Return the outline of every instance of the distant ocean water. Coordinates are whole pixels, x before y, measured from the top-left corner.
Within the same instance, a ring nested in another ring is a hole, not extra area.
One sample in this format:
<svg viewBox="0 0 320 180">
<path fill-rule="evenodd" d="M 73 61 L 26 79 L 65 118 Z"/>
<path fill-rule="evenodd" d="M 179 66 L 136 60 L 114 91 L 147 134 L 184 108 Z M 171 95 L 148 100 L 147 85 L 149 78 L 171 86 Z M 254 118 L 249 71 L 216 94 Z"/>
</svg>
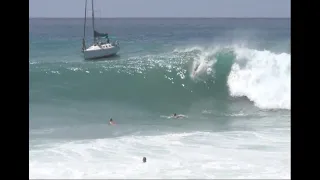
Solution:
<svg viewBox="0 0 320 180">
<path fill-rule="evenodd" d="M 118 56 L 98 61 L 87 61 L 83 59 L 81 51 L 81 39 L 83 35 L 83 19 L 29 19 L 29 36 L 30 50 L 29 63 L 30 93 L 29 168 L 30 178 L 223 178 L 290 178 L 291 68 L 290 35 L 290 19 L 150 19 L 98 19 L 95 24 L 99 32 L 107 32 L 119 41 L 121 49 Z M 176 119 L 168 117 L 174 113 L 185 115 L 185 118 Z M 112 117 L 117 126 L 109 126 L 107 121 Z M 143 156 L 147 157 L 147 163 L 142 163 Z M 90 25 L 86 30 L 91 33 Z"/>
</svg>

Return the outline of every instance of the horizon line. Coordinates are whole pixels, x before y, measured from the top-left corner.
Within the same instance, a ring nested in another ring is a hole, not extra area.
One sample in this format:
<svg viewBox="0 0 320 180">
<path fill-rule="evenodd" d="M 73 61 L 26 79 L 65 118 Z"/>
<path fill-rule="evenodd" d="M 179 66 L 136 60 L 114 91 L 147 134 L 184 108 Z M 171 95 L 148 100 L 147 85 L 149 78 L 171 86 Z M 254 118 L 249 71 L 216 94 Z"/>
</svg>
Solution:
<svg viewBox="0 0 320 180">
<path fill-rule="evenodd" d="M 97 17 L 95 18 L 104 19 L 165 19 L 163 18 L 170 19 L 291 19 L 291 17 Z M 29 17 L 29 19 L 82 19 L 85 17 Z M 91 17 L 86 17 L 89 18 Z"/>
</svg>

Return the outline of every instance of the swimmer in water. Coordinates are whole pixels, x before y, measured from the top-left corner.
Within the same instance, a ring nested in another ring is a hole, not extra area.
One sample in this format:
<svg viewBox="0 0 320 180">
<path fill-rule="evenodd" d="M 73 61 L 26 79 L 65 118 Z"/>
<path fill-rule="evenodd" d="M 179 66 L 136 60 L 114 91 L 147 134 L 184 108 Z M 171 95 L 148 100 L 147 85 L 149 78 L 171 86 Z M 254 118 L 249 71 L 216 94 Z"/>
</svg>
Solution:
<svg viewBox="0 0 320 180">
<path fill-rule="evenodd" d="M 114 125 L 115 124 L 112 118 L 109 120 L 109 125 Z"/>
<path fill-rule="evenodd" d="M 143 157 L 143 163 L 146 163 L 146 157 Z"/>
<path fill-rule="evenodd" d="M 184 118 L 186 116 L 182 115 L 178 115 L 175 113 L 170 117 L 175 118 Z"/>
<path fill-rule="evenodd" d="M 174 118 L 178 118 L 179 116 L 175 113 L 171 116 Z"/>
</svg>

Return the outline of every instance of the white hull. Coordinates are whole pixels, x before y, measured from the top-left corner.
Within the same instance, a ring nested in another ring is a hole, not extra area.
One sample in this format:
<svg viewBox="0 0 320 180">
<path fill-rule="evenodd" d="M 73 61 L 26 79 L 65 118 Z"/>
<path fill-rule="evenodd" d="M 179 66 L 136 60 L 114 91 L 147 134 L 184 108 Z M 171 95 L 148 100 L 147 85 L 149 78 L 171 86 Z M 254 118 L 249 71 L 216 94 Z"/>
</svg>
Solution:
<svg viewBox="0 0 320 180">
<path fill-rule="evenodd" d="M 84 58 L 87 59 L 93 59 L 105 57 L 116 55 L 119 52 L 120 48 L 118 45 L 110 44 L 112 43 L 106 43 L 108 44 L 97 45 L 93 45 L 88 48 L 85 50 L 84 51 Z"/>
</svg>

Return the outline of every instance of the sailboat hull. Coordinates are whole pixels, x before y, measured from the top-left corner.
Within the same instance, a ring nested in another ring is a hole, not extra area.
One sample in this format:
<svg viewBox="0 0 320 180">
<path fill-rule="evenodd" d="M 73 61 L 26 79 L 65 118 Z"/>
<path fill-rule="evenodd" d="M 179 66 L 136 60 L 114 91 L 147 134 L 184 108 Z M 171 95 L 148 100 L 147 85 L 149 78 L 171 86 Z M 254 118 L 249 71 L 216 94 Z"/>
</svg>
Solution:
<svg viewBox="0 0 320 180">
<path fill-rule="evenodd" d="M 84 54 L 84 58 L 87 59 L 94 59 L 106 57 L 113 56 L 117 54 L 119 52 L 120 48 L 119 46 L 115 46 L 110 44 L 105 44 L 107 45 L 95 45 L 91 46 L 83 52 Z"/>
</svg>

